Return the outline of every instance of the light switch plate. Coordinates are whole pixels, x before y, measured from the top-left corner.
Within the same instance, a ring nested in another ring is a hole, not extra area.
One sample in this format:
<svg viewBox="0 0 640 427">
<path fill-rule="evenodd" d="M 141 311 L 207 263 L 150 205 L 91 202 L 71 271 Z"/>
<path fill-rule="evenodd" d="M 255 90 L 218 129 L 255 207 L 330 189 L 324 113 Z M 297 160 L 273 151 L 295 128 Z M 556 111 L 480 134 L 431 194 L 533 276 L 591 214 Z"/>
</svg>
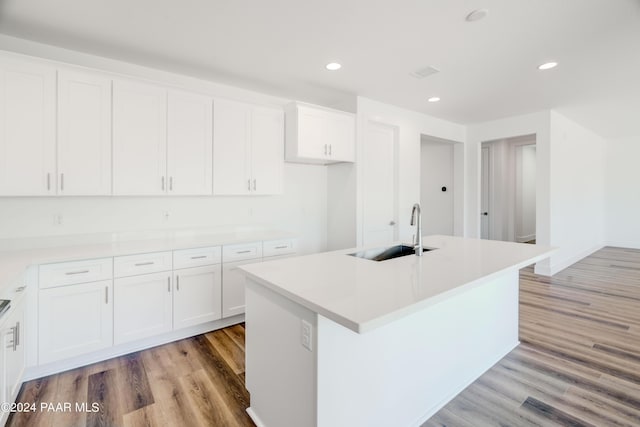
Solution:
<svg viewBox="0 0 640 427">
<path fill-rule="evenodd" d="M 302 346 L 306 348 L 307 350 L 312 351 L 312 325 L 305 320 L 301 320 L 301 340 Z"/>
</svg>

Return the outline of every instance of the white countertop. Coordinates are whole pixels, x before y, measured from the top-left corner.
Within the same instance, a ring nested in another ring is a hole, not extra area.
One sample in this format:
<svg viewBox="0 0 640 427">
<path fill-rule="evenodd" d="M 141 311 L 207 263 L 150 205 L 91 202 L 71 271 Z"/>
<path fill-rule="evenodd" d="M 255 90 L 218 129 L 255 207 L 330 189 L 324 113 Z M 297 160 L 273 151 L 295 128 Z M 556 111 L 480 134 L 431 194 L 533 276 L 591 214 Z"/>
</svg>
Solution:
<svg viewBox="0 0 640 427">
<path fill-rule="evenodd" d="M 137 233 L 110 233 L 91 235 L 77 235 L 37 238 L 0 240 L 0 294 L 20 276 L 28 266 L 60 262 L 173 250 L 273 240 L 294 237 L 293 233 L 263 229 L 242 229 L 231 231 L 224 231 L 209 229 L 191 229 L 185 230 L 157 231 Z"/>
<path fill-rule="evenodd" d="M 423 240 L 424 247 L 439 248 L 425 253 L 422 257 L 411 255 L 379 262 L 346 255 L 362 249 L 350 249 L 247 265 L 240 267 L 250 277 L 272 290 L 313 311 L 359 333 L 371 330 L 466 291 L 510 271 L 517 270 L 550 256 L 554 249 L 545 246 L 444 236 L 425 236 Z"/>
</svg>

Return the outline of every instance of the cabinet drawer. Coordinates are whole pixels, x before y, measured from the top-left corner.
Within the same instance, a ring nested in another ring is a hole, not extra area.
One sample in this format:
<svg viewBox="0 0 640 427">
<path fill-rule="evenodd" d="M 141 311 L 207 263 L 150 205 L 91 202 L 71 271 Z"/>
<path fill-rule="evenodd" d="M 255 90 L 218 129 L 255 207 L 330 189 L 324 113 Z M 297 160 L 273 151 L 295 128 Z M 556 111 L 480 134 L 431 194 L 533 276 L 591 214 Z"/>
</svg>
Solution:
<svg viewBox="0 0 640 427">
<path fill-rule="evenodd" d="M 172 269 L 172 251 L 161 252 L 114 257 L 114 277 L 123 277 L 158 272 L 167 271 Z"/>
<path fill-rule="evenodd" d="M 295 245 L 295 239 L 280 239 L 282 240 L 263 241 L 263 256 L 266 257 L 294 254 L 296 252 Z"/>
<path fill-rule="evenodd" d="M 223 246 L 223 262 L 233 262 L 242 260 L 253 259 L 262 257 L 262 242 L 255 242 L 251 243 L 232 245 L 227 245 Z"/>
<path fill-rule="evenodd" d="M 40 288 L 48 288 L 73 284 L 84 283 L 112 279 L 113 258 L 102 258 L 101 259 L 87 260 L 71 262 L 41 265 L 39 268 L 39 284 Z"/>
<path fill-rule="evenodd" d="M 173 252 L 173 263 L 174 269 L 178 269 L 185 268 L 203 266 L 217 264 L 221 263 L 221 257 L 222 251 L 220 246 L 212 247 L 178 250 Z"/>
</svg>

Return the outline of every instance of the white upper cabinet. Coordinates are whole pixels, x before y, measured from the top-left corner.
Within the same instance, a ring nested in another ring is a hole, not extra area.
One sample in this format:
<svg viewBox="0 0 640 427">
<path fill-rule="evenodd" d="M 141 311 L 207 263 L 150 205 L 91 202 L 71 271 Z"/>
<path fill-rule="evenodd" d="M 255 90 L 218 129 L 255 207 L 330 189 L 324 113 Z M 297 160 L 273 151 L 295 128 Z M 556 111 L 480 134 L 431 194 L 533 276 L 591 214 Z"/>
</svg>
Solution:
<svg viewBox="0 0 640 427">
<path fill-rule="evenodd" d="M 38 196 L 55 194 L 56 187 L 55 140 L 55 93 L 56 72 L 55 68 L 29 62 L 4 58 L 0 58 L 0 195 Z"/>
<path fill-rule="evenodd" d="M 283 190 L 284 144 L 284 111 L 272 109 L 253 107 L 251 117 L 251 160 L 252 194 L 281 194 Z"/>
<path fill-rule="evenodd" d="M 59 195 L 111 195 L 111 79 L 100 74 L 61 70 L 58 75 L 58 174 L 57 187 Z"/>
<path fill-rule="evenodd" d="M 225 195 L 248 194 L 250 190 L 249 140 L 250 136 L 250 107 L 246 104 L 223 100 L 214 100 L 214 153 L 213 160 L 214 164 L 213 191 L 215 195 Z"/>
<path fill-rule="evenodd" d="M 259 107 L 238 102 L 223 100 L 214 100 L 214 169 L 213 191 L 215 195 L 282 194 L 284 129 L 284 116 L 281 110 Z"/>
<path fill-rule="evenodd" d="M 124 81 L 114 81 L 113 86 L 113 195 L 158 195 L 165 194 L 168 186 L 167 172 L 167 90 L 161 87 L 142 83 Z"/>
<path fill-rule="evenodd" d="M 299 103 L 290 103 L 286 108 L 287 119 L 286 124 L 286 160 L 292 162 L 323 164 L 327 164 L 339 162 L 355 162 L 355 114 Z"/>
<path fill-rule="evenodd" d="M 213 132 L 213 101 L 210 97 L 178 91 L 168 91 L 168 115 L 167 134 L 168 150 L 167 189 L 169 194 L 180 195 L 208 195 L 212 194 Z"/>
</svg>

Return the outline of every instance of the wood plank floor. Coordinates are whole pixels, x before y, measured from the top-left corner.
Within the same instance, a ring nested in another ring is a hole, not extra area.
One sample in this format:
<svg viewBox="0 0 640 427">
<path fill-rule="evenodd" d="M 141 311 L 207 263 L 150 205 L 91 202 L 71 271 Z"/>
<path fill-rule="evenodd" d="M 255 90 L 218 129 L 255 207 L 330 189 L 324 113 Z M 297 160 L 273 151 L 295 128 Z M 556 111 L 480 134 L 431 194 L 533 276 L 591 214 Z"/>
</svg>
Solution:
<svg viewBox="0 0 640 427">
<path fill-rule="evenodd" d="M 606 248 L 551 278 L 536 276 L 531 268 L 522 270 L 520 285 L 520 345 L 424 424 L 429 427 L 536 426 L 640 426 L 640 250 Z M 244 411 L 250 399 L 244 387 L 244 326 L 237 325 L 228 328 L 26 383 L 23 387 L 18 402 L 73 402 L 99 403 L 100 411 L 96 413 L 48 413 L 39 411 L 13 415 L 8 426 L 254 426 Z"/>
</svg>

